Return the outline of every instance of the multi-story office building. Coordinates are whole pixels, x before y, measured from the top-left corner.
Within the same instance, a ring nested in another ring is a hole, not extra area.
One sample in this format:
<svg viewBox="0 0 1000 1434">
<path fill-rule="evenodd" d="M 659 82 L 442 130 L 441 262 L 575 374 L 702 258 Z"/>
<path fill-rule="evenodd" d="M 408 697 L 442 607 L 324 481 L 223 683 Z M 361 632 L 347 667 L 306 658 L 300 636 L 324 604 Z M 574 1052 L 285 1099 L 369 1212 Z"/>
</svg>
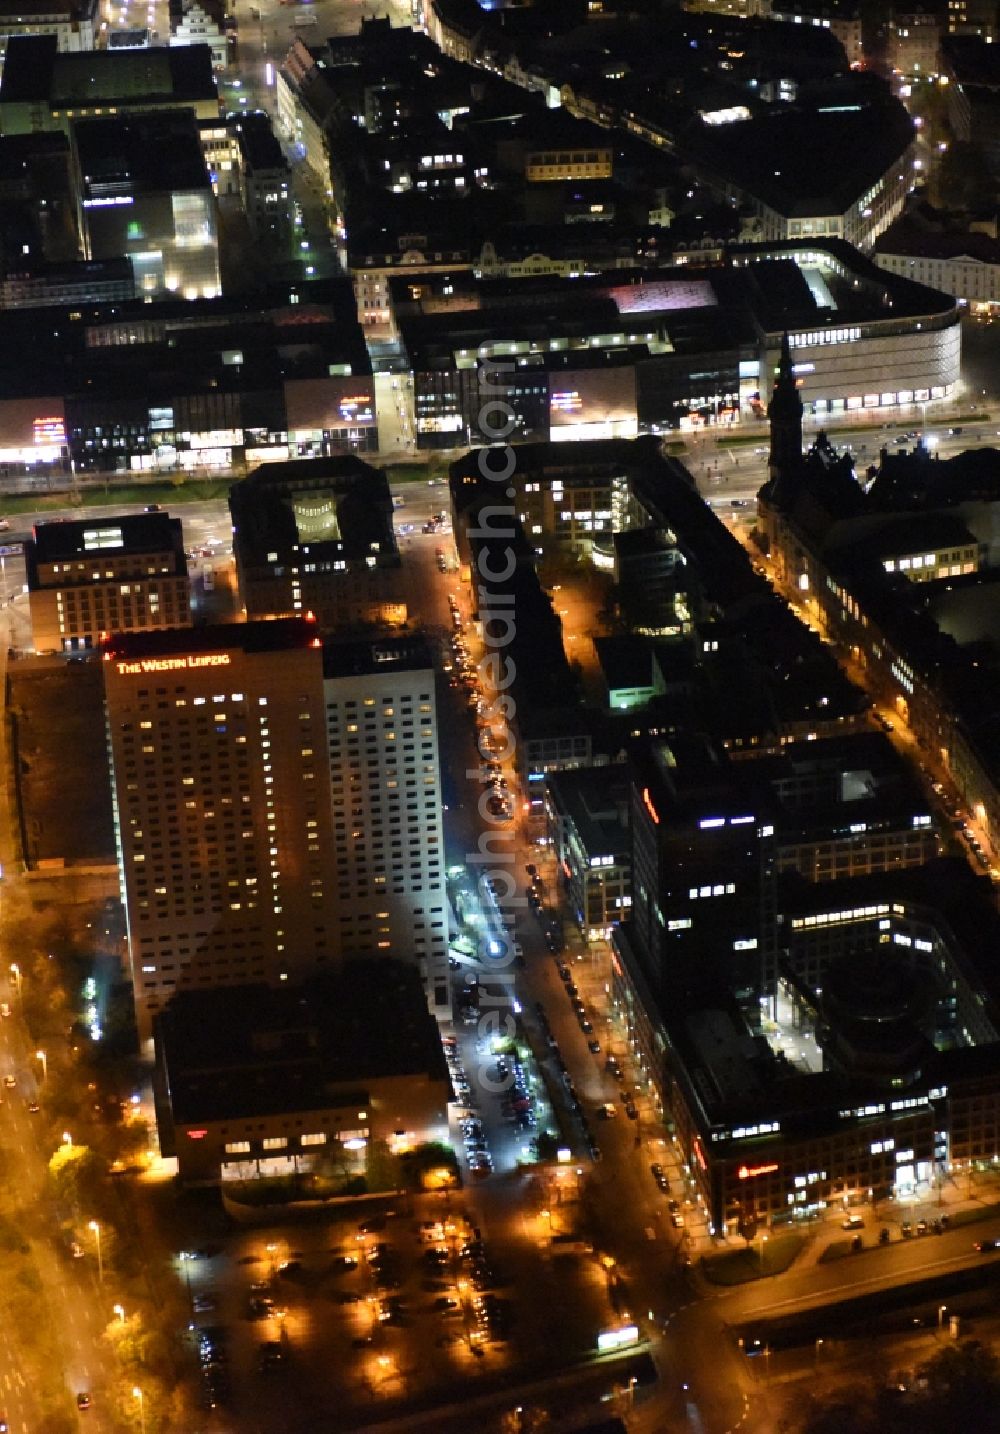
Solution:
<svg viewBox="0 0 1000 1434">
<path fill-rule="evenodd" d="M 266 113 L 259 111 L 240 117 L 230 125 L 235 130 L 239 159 L 238 173 L 242 204 L 252 235 L 272 257 L 285 259 L 291 257 L 294 237 L 294 203 L 291 193 L 291 171 Z"/>
<path fill-rule="evenodd" d="M 513 410 L 513 439 L 565 443 L 694 428 L 761 416 L 784 332 L 788 333 L 802 400 L 810 412 L 838 414 L 947 398 L 960 377 L 960 317 L 954 300 L 932 289 L 898 281 L 839 239 L 812 238 L 733 246 L 722 264 L 515 281 L 475 279 L 465 274 L 423 274 L 418 283 L 399 275 L 388 282 L 395 326 L 412 378 L 412 415 L 418 447 L 456 447 L 490 438 L 480 427 L 484 369 Z M 565 536 L 578 538 L 583 513 L 608 511 L 584 502 L 554 510 Z M 686 343 L 673 342 L 682 323 Z"/>
<path fill-rule="evenodd" d="M 623 926 L 615 931 L 614 991 L 621 1010 L 627 1014 L 653 1097 L 673 1122 L 694 1197 L 700 1201 L 714 1230 L 734 1234 L 749 1220 L 779 1223 L 834 1208 L 874 1205 L 888 1198 L 928 1198 L 948 1176 L 1000 1158 L 1000 1082 L 997 1077 L 1000 1020 L 991 954 L 997 939 L 997 915 L 987 880 L 974 877 L 965 864 L 938 860 L 924 867 L 822 884 L 781 878 L 777 906 L 784 930 L 777 1004 L 772 1018 L 761 1023 L 753 1002 L 715 985 L 686 997 L 676 988 L 660 992 L 648 982 L 634 932 Z"/>
<path fill-rule="evenodd" d="M 233 522 L 235 555 L 241 599 L 249 617 L 312 613 L 323 631 L 370 626 L 400 626 L 407 617 L 400 558 L 393 529 L 393 504 L 385 472 L 347 456 L 266 464 L 230 489 L 229 503 Z"/>
<path fill-rule="evenodd" d="M 216 207 L 193 114 L 165 112 L 73 121 L 71 128 L 74 177 L 79 207 L 78 221 L 87 260 L 127 255 L 132 263 L 137 291 L 144 298 L 173 293 L 188 298 L 213 298 L 221 292 Z"/>
<path fill-rule="evenodd" d="M 7 135 L 31 134 L 49 130 L 67 130 L 73 119 L 172 109 L 192 109 L 200 120 L 218 115 L 219 103 L 209 47 L 201 44 L 174 49 L 164 48 L 94 51 L 87 53 L 62 53 L 56 34 L 17 36 L 10 40 L 0 86 L 0 133 Z"/>
<path fill-rule="evenodd" d="M 329 881 L 338 903 L 337 945 L 345 954 L 400 958 L 416 962 L 424 978 L 430 1009 L 443 1018 L 451 1012 L 448 975 L 448 900 L 446 894 L 441 785 L 433 665 L 427 644 L 420 638 L 386 636 L 360 641 L 333 640 L 324 650 L 324 688 L 332 786 L 333 826 L 328 863 Z"/>
<path fill-rule="evenodd" d="M 774 798 L 771 808 L 775 829 L 775 867 L 779 872 L 793 870 L 812 882 L 823 882 L 923 865 L 940 854 L 939 834 L 924 793 L 883 734 L 872 732 L 786 745 L 778 755 L 760 757 L 754 764 L 756 775 L 767 784 Z"/>
<path fill-rule="evenodd" d="M 161 1152 L 176 1156 L 180 1180 L 204 1184 L 320 1172 L 345 1179 L 364 1175 L 371 1144 L 376 1141 L 398 1155 L 428 1141 L 447 1141 L 450 1083 L 435 1022 L 427 1012 L 417 972 L 400 962 L 356 962 L 346 963 L 339 973 L 276 989 L 253 984 L 224 990 L 187 991 L 173 998 L 157 1018 L 155 1084 Z"/>
<path fill-rule="evenodd" d="M 80 248 L 76 222 L 77 208 L 71 173 L 69 141 L 62 132 L 39 132 L 11 135 L 0 133 L 0 213 L 3 217 L 5 259 L 3 266 L 4 272 L 17 273 L 40 261 L 72 265 L 78 260 Z"/>
<path fill-rule="evenodd" d="M 762 12 L 774 20 L 827 29 L 842 45 L 849 62 L 860 62 L 864 56 L 862 40 L 862 19 L 860 6 L 856 0 L 764 0 Z"/>
<path fill-rule="evenodd" d="M 260 981 L 274 985 L 333 963 L 338 953 L 329 863 L 332 834 L 321 646 L 315 625 L 301 618 L 113 637 L 102 649 L 118 859 L 140 1040 L 149 1038 L 153 1017 L 177 990 Z"/>
<path fill-rule="evenodd" d="M 760 944 L 761 914 L 773 899 L 773 824 L 767 820 L 766 798 L 749 763 L 731 763 L 705 739 L 685 737 L 653 741 L 634 754 L 630 814 L 633 838 L 632 909 L 636 945 L 644 955 L 648 979 L 656 988 L 667 977 L 682 984 L 710 959 L 739 984 L 759 981 L 770 954 Z"/>
<path fill-rule="evenodd" d="M 1000 302 L 1000 243 L 989 233 L 963 229 L 955 230 L 922 225 L 904 217 L 883 234 L 877 242 L 873 256 L 877 264 L 886 271 L 930 285 L 969 305 L 975 312 L 991 312 Z"/>
<path fill-rule="evenodd" d="M 743 748 L 727 772 L 720 761 L 693 767 L 677 743 L 658 741 L 637 754 L 632 770 L 633 920 L 613 930 L 612 992 L 655 1107 L 671 1123 L 686 1171 L 688 1196 L 701 1204 L 713 1231 L 733 1234 L 827 1209 L 927 1197 L 957 1170 L 1000 1159 L 1000 1008 L 994 970 L 998 920 L 992 885 L 959 860 L 923 860 L 937 849 L 933 820 L 917 785 L 880 736 L 870 733 L 787 744 L 774 756 Z M 800 457 L 801 410 L 786 344 L 772 401 L 771 479 L 761 494 L 771 523 L 814 478 L 834 513 L 857 514 L 857 482 L 827 451 Z M 878 654 L 910 682 L 914 728 L 930 747 L 953 691 L 941 677 L 943 699 L 927 707 L 898 651 Z M 913 509 L 927 460 L 884 465 L 877 502 Z M 886 574 L 878 567 L 859 588 L 879 623 L 854 650 L 863 656 L 894 627 Z M 973 685 L 954 656 L 939 666 L 966 694 L 992 700 L 996 679 L 986 660 L 986 688 Z M 963 474 L 977 495 L 990 487 L 978 463 L 935 478 L 960 502 Z M 824 571 L 822 585 L 810 565 L 804 590 L 846 596 Z M 745 815 L 735 817 L 735 768 L 747 779 Z M 795 532 L 795 564 L 815 561 L 806 538 Z M 969 803 L 987 831 L 991 812 Z M 790 562 L 791 535 L 775 552 Z M 858 629 L 863 608 L 851 602 Z M 908 585 L 893 579 L 904 602 Z M 915 624 L 904 606 L 905 632 Z"/>
<path fill-rule="evenodd" d="M 378 448 L 371 363 L 357 321 L 350 281 L 337 279 L 279 286 L 211 300 L 174 299 L 78 309 L 46 309 L 45 316 L 19 311 L 0 313 L 0 353 L 4 354 L 0 404 L 0 462 L 23 465 L 71 458 L 77 471 L 154 470 L 200 467 L 238 469 L 274 460 Z M 287 363 L 290 341 L 294 339 L 295 365 Z"/>
<path fill-rule="evenodd" d="M 620 765 L 551 773 L 546 780 L 546 811 L 550 840 L 556 857 L 560 884 L 569 909 L 586 940 L 608 939 L 614 926 L 628 919 L 631 902 L 631 844 L 628 826 L 629 783 L 627 767 Z"/>
<path fill-rule="evenodd" d="M 76 651 L 94 648 L 108 634 L 188 627 L 191 622 L 189 584 L 181 521 L 164 513 L 150 513 L 109 519 L 37 524 L 24 549 L 33 645 L 36 651 Z"/>
</svg>

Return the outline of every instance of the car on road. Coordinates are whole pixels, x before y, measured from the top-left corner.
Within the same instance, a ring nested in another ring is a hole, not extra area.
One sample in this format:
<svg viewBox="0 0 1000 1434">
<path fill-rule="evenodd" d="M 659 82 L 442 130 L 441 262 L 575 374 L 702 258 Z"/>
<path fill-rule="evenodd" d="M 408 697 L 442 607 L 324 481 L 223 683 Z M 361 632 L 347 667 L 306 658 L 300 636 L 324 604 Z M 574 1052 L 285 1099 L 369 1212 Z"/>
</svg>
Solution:
<svg viewBox="0 0 1000 1434">
<path fill-rule="evenodd" d="M 846 1231 L 858 1230 L 864 1228 L 864 1218 L 856 1214 L 845 1218 L 842 1223 L 842 1229 Z"/>
<path fill-rule="evenodd" d="M 653 1178 L 661 1192 L 667 1192 L 669 1189 L 669 1182 L 665 1171 L 662 1165 L 658 1162 L 653 1162 L 650 1167 Z"/>
<path fill-rule="evenodd" d="M 588 1048 L 591 1053 L 595 1055 L 601 1053 L 601 1047 L 599 1041 L 595 1038 L 588 1040 Z"/>
<path fill-rule="evenodd" d="M 0 1017 L 9 1018 L 11 1014 L 11 1008 L 9 1002 L 2 1002 L 0 1005 Z"/>
<path fill-rule="evenodd" d="M 78 1410 L 86 1410 L 90 1408 L 91 1402 L 91 1397 L 88 1391 L 82 1391 L 76 1394 L 76 1403 Z"/>
<path fill-rule="evenodd" d="M 617 1108 L 612 1102 L 606 1102 L 599 1107 L 599 1114 L 601 1118 L 606 1120 L 616 1118 L 617 1114 Z"/>
<path fill-rule="evenodd" d="M 631 1120 L 637 1120 L 639 1115 L 638 1109 L 633 1103 L 629 1102 L 625 1107 L 627 1117 Z"/>
<path fill-rule="evenodd" d="M 285 1349 L 280 1341 L 267 1341 L 260 1346 L 259 1353 L 259 1365 L 262 1372 L 267 1372 L 285 1363 L 287 1358 Z"/>
<path fill-rule="evenodd" d="M 983 1253 L 993 1251 L 1000 1248 L 1000 1240 L 996 1239 L 986 1239 L 975 1242 L 973 1247 L 975 1251 Z"/>
<path fill-rule="evenodd" d="M 3 1083 L 5 1088 L 11 1089 L 16 1087 L 16 1078 L 13 1074 L 9 1074 L 4 1077 Z"/>
</svg>

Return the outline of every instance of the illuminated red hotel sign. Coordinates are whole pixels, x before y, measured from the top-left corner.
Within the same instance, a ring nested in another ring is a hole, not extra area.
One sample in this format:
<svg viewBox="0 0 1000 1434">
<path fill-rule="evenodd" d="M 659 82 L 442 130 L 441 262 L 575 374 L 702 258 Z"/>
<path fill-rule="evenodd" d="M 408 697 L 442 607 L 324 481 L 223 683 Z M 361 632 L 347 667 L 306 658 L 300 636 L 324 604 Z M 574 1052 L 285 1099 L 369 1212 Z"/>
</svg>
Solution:
<svg viewBox="0 0 1000 1434">
<path fill-rule="evenodd" d="M 769 1163 L 751 1167 L 743 1165 L 737 1170 L 737 1175 L 740 1180 L 752 1179 L 764 1175 L 776 1173 L 780 1167 L 777 1163 Z"/>
<path fill-rule="evenodd" d="M 653 803 L 648 786 L 644 787 L 642 793 L 642 800 L 655 825 L 660 825 L 660 818 Z"/>
<path fill-rule="evenodd" d="M 118 661 L 117 670 L 120 676 L 150 674 L 227 666 L 231 663 L 231 655 L 226 653 L 211 653 L 207 654 L 190 654 L 160 658 L 144 658 L 131 661 Z"/>
</svg>

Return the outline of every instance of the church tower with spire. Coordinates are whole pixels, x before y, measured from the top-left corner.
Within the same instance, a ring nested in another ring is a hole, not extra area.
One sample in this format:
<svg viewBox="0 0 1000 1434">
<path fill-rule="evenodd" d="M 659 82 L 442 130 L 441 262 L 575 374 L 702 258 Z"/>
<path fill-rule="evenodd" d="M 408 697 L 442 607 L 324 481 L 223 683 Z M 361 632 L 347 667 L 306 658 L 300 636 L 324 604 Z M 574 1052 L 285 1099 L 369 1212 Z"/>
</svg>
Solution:
<svg viewBox="0 0 1000 1434">
<path fill-rule="evenodd" d="M 802 461 L 802 427 L 803 405 L 794 379 L 788 334 L 785 332 L 782 337 L 778 370 L 767 411 L 770 428 L 769 475 L 772 480 L 792 476 Z"/>
</svg>

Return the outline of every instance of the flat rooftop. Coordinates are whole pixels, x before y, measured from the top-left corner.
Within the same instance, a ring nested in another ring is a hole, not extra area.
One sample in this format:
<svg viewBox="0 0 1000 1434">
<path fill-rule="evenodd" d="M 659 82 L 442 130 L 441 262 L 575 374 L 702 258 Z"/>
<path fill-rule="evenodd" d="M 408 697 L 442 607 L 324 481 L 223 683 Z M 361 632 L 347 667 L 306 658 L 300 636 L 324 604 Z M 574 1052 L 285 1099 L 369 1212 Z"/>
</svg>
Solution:
<svg viewBox="0 0 1000 1434">
<path fill-rule="evenodd" d="M 548 773 L 546 779 L 547 787 L 557 808 L 572 822 L 588 856 L 611 855 L 627 860 L 632 856 L 628 820 L 629 788 L 628 770 L 618 763 L 602 767 L 584 768 Z"/>
<path fill-rule="evenodd" d="M 692 158 L 704 168 L 724 177 L 763 201 L 776 212 L 787 217 L 843 214 L 853 202 L 900 160 L 914 139 L 913 123 L 900 101 L 888 98 L 881 104 L 841 104 L 814 108 L 799 104 L 781 105 L 745 121 L 721 126 L 704 126 L 693 136 Z"/>
<path fill-rule="evenodd" d="M 11 24 L 29 24 L 42 17 L 48 18 L 54 15 L 59 15 L 72 22 L 87 18 L 93 18 L 97 9 L 97 0 L 0 0 L 0 25 Z"/>
<path fill-rule="evenodd" d="M 108 51 L 59 52 L 56 35 L 14 36 L 9 40 L 0 88 L 0 107 L 7 103 L 48 103 L 52 109 L 85 108 L 107 104 L 134 105 L 148 109 L 167 103 L 218 101 L 209 46 L 199 45 Z"/>
<path fill-rule="evenodd" d="M 156 1042 L 167 1072 L 174 1124 L 342 1105 L 355 1095 L 367 1105 L 366 1082 L 387 1077 L 417 1076 L 447 1084 L 448 1076 L 436 1024 L 429 1012 L 417 969 L 400 961 L 348 962 L 342 970 L 293 986 L 248 985 L 178 993 L 156 1020 Z"/>
<path fill-rule="evenodd" d="M 161 111 L 73 121 L 72 135 L 83 183 L 83 207 L 120 197 L 210 189 L 210 184 L 193 111 Z"/>
<path fill-rule="evenodd" d="M 185 569 L 181 520 L 166 513 L 153 513 L 64 522 L 36 523 L 30 540 L 25 545 L 25 560 L 29 587 L 37 586 L 39 566 L 83 559 L 94 559 L 97 555 L 160 554 L 170 555 L 176 562 L 176 571 L 183 573 Z"/>
<path fill-rule="evenodd" d="M 165 512 L 159 512 L 57 522 L 42 522 L 34 524 L 32 540 L 38 562 L 64 561 L 87 556 L 95 552 L 119 551 L 123 553 L 172 551 L 181 530 L 181 521 Z"/>
<path fill-rule="evenodd" d="M 113 636 L 100 648 L 105 660 L 124 661 L 172 656 L 190 652 L 214 652 L 238 650 L 251 654 L 319 647 L 316 625 L 305 618 L 290 617 L 226 624 L 211 624 L 200 627 L 119 634 Z"/>
<path fill-rule="evenodd" d="M 350 640 L 330 640 L 324 643 L 323 658 L 324 679 L 386 674 L 397 672 L 433 670 L 433 660 L 428 644 L 422 636 L 405 636 L 399 637 L 387 635 L 376 639 Z"/>
</svg>

